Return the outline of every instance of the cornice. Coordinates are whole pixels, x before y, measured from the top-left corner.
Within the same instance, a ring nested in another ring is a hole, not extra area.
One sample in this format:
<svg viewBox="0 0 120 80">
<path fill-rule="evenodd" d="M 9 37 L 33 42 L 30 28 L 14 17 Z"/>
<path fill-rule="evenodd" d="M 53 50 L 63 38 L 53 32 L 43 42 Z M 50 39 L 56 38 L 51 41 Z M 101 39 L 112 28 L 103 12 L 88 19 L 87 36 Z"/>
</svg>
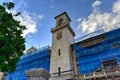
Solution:
<svg viewBox="0 0 120 80">
<path fill-rule="evenodd" d="M 56 26 L 56 27 L 51 29 L 52 34 L 53 33 L 57 31 L 67 27 L 69 29 L 73 36 L 75 36 L 75 33 L 69 24 L 64 24 L 60 26 Z"/>
</svg>

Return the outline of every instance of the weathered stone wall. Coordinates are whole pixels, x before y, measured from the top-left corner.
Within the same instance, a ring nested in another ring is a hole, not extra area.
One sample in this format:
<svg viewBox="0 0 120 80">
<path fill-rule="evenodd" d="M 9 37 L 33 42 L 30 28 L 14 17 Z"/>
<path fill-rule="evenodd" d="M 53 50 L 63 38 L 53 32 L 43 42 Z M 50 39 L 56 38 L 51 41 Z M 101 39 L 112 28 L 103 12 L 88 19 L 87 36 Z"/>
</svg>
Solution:
<svg viewBox="0 0 120 80">
<path fill-rule="evenodd" d="M 25 72 L 28 78 L 27 80 L 49 80 L 50 75 L 45 69 L 41 68 L 36 68 L 38 69 L 32 69 Z"/>
<path fill-rule="evenodd" d="M 51 77 L 50 80 L 61 80 L 72 79 L 73 77 L 73 58 L 71 50 L 71 44 L 75 43 L 74 42 L 74 35 L 75 35 L 73 30 L 72 29 L 70 25 L 70 21 L 69 18 L 66 13 L 64 13 L 60 14 L 60 15 L 56 17 L 56 25 L 53 29 L 52 27 L 51 33 L 52 31 L 52 44 L 51 53 L 50 68 Z M 59 20 L 61 20 L 62 19 L 61 23 L 62 24 L 58 25 Z M 60 39 L 58 38 L 59 36 L 60 38 Z"/>
</svg>

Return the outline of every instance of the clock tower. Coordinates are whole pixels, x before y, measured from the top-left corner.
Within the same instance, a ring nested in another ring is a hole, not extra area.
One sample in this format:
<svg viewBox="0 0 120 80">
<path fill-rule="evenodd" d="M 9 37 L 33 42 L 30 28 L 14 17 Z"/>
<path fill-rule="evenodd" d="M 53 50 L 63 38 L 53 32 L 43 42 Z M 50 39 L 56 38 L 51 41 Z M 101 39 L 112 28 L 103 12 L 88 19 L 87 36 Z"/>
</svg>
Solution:
<svg viewBox="0 0 120 80">
<path fill-rule="evenodd" d="M 70 25 L 70 23 L 71 19 L 69 17 L 66 12 L 63 13 L 55 17 L 56 21 L 56 25 L 55 27 L 51 29 L 52 35 L 52 44 L 51 53 L 50 57 L 51 55 L 50 64 L 50 70 L 51 76 L 50 80 L 73 80 L 73 59 L 71 49 L 71 44 L 75 43 L 74 42 L 74 38 L 75 34 L 73 30 Z"/>
</svg>

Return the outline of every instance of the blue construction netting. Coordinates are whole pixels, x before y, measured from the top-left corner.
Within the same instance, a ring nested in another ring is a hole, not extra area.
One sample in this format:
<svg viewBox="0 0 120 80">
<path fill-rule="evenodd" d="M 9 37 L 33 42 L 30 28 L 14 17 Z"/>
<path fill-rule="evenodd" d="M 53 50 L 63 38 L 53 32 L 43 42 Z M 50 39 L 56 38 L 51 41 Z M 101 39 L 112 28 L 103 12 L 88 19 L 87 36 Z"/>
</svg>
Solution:
<svg viewBox="0 0 120 80">
<path fill-rule="evenodd" d="M 78 62 L 78 69 L 80 74 L 84 74 L 91 73 L 99 68 L 100 68 L 102 62 L 106 60 L 115 59 L 117 59 L 119 65 L 120 63 L 120 29 L 117 29 L 106 33 L 104 33 L 106 37 L 106 40 L 100 43 L 90 47 L 83 47 L 76 43 L 75 42 L 74 46 L 76 53 L 77 57 L 76 55 Z"/>
<path fill-rule="evenodd" d="M 102 30 L 98 30 L 98 31 L 87 34 L 83 36 L 79 37 L 75 39 L 75 42 L 78 42 L 89 38 L 95 36 L 105 33 L 104 32 L 103 28 Z"/>
<path fill-rule="evenodd" d="M 24 55 L 23 55 L 17 64 L 17 67 L 15 71 L 11 73 L 8 73 L 7 78 L 6 80 L 27 80 L 27 75 L 26 77 L 25 71 L 28 70 L 35 68 L 43 68 L 47 70 L 49 73 L 50 65 L 50 60 L 49 51 L 49 47 L 50 46 L 39 49 L 36 51 L 31 52 Z"/>
</svg>

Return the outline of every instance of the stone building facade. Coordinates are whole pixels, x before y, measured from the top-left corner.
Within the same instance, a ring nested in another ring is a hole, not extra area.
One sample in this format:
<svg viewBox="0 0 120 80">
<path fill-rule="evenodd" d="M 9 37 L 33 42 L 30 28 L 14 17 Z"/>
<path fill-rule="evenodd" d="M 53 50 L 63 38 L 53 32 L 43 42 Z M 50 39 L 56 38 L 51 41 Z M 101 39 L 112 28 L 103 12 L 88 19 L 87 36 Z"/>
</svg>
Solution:
<svg viewBox="0 0 120 80">
<path fill-rule="evenodd" d="M 66 12 L 63 12 L 63 13 L 55 17 L 56 22 L 55 27 L 51 29 L 52 35 L 52 46 L 44 49 L 37 49 L 33 47 L 27 51 L 29 53 L 21 57 L 20 61 L 18 62 L 16 71 L 12 72 L 14 73 L 9 73 L 7 77 L 7 80 L 11 79 L 14 80 L 27 80 L 27 76 L 25 74 L 25 71 L 28 71 L 28 75 L 29 74 L 29 70 L 34 69 L 43 68 L 47 70 L 50 74 L 51 75 L 49 79 L 50 80 L 120 80 L 120 28 L 108 32 L 104 32 L 104 30 L 102 30 L 94 33 L 97 34 L 91 37 L 90 35 L 92 34 L 89 34 L 77 41 L 75 41 L 74 36 L 75 38 L 75 33 L 72 28 L 70 24 L 71 20 Z M 31 70 L 29 75 L 28 76 L 30 79 L 31 74 Z M 33 70 L 33 74 L 35 71 L 36 70 Z"/>
<path fill-rule="evenodd" d="M 71 49 L 71 44 L 75 43 L 74 42 L 74 38 L 75 34 L 73 30 L 70 25 L 70 21 L 71 21 L 66 12 L 64 13 L 63 13 L 55 17 L 56 21 L 56 23 L 55 27 L 51 29 L 52 35 L 52 46 L 51 50 L 50 69 L 51 76 L 50 80 L 60 80 L 73 79 L 73 59 Z"/>
</svg>

